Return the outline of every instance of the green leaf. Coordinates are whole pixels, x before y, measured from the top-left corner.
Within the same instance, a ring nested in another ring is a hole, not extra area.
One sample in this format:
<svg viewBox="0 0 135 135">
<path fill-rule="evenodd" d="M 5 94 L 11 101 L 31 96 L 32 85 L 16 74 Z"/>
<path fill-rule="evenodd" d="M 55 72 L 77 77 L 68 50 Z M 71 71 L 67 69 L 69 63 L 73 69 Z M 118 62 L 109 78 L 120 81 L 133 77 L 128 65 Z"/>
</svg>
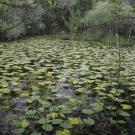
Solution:
<svg viewBox="0 0 135 135">
<path fill-rule="evenodd" d="M 52 125 L 48 124 L 44 125 L 43 124 L 42 129 L 44 129 L 46 131 L 52 131 L 53 129 Z"/>
<path fill-rule="evenodd" d="M 42 119 L 38 120 L 38 123 L 44 125 L 46 123 L 50 123 L 52 121 L 50 119 L 46 118 L 40 118 Z"/>
<path fill-rule="evenodd" d="M 41 99 L 38 99 L 38 101 L 42 106 L 46 107 L 50 107 L 51 105 L 52 104 L 48 102 Z"/>
<path fill-rule="evenodd" d="M 90 109 L 84 109 L 81 111 L 85 114 L 86 114 L 90 115 L 94 113 L 94 111 Z"/>
<path fill-rule="evenodd" d="M 67 129 L 62 130 L 64 131 L 58 130 L 56 133 L 56 135 L 71 135 L 71 132 Z"/>
<path fill-rule="evenodd" d="M 0 92 L 6 94 L 10 93 L 10 90 L 7 88 L 2 88 L 1 90 L 0 88 Z"/>
<path fill-rule="evenodd" d="M 103 75 L 99 73 L 96 75 L 97 80 L 98 79 L 99 79 L 103 78 Z"/>
<path fill-rule="evenodd" d="M 83 88 L 79 88 L 74 91 L 77 93 L 82 93 L 80 94 L 84 93 L 85 89 Z"/>
<path fill-rule="evenodd" d="M 132 108 L 132 106 L 127 104 L 123 104 L 121 105 L 123 110 L 131 110 Z"/>
<path fill-rule="evenodd" d="M 16 135 L 20 135 L 24 133 L 25 129 L 23 128 L 18 128 L 20 129 L 15 129 L 15 131 L 14 131 Z"/>
<path fill-rule="evenodd" d="M 43 108 L 45 107 L 41 107 L 37 109 L 39 110 L 38 111 L 43 113 L 45 109 Z"/>
<path fill-rule="evenodd" d="M 122 111 L 124 112 L 121 112 L 118 114 L 124 117 L 130 117 L 130 114 L 126 112 Z"/>
<path fill-rule="evenodd" d="M 77 125 L 81 124 L 81 122 L 80 118 L 70 117 L 69 116 L 68 121 L 73 125 Z"/>
<path fill-rule="evenodd" d="M 116 122 L 120 124 L 126 124 L 126 121 L 122 120 L 117 120 Z"/>
<path fill-rule="evenodd" d="M 28 110 L 26 113 L 26 115 L 32 115 L 36 114 L 36 110 Z"/>
<path fill-rule="evenodd" d="M 25 128 L 29 126 L 30 124 L 31 123 L 25 120 L 24 120 L 18 124 L 23 128 Z"/>
<path fill-rule="evenodd" d="M 52 122 L 52 124 L 56 124 L 57 125 L 62 123 L 64 121 L 61 119 L 53 119 Z"/>
<path fill-rule="evenodd" d="M 51 7 L 53 4 L 53 0 L 47 0 L 48 3 Z"/>
<path fill-rule="evenodd" d="M 36 100 L 40 99 L 40 96 L 36 95 L 35 95 L 31 97 L 32 100 Z"/>
<path fill-rule="evenodd" d="M 69 122 L 65 122 L 61 124 L 61 128 L 62 127 L 66 129 L 71 129 L 73 127 L 72 124 L 69 123 Z"/>
<path fill-rule="evenodd" d="M 83 119 L 83 122 L 87 125 L 91 125 L 91 126 L 95 124 L 95 121 L 93 119 L 89 118 L 87 119 Z"/>
<path fill-rule="evenodd" d="M 99 103 L 95 103 L 91 104 L 92 107 L 94 111 L 98 112 L 103 110 L 103 103 L 101 102 L 97 102 Z"/>
</svg>

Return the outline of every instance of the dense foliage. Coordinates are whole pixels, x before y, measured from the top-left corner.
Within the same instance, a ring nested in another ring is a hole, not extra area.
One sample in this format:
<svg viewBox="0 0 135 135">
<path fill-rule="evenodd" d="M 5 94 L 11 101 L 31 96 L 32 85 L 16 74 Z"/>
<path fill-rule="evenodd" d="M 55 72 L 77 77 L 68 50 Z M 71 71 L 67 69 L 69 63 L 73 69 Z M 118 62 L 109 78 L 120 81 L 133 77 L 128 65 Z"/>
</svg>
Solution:
<svg viewBox="0 0 135 135">
<path fill-rule="evenodd" d="M 126 35 L 130 33 L 133 33 L 134 29 L 135 20 L 134 5 L 134 1 L 130 0 L 120 1 L 121 0 L 115 1 L 104 0 L 106 1 L 98 0 L 43 0 L 21 0 L 23 1 L 17 0 L 2 0 L 0 3 L 0 38 L 6 38 L 10 39 L 13 38 L 17 38 L 26 35 L 31 35 L 55 33 L 66 33 L 70 31 L 72 33 L 76 33 L 81 31 L 83 32 L 88 31 L 86 32 L 91 32 L 95 31 L 97 33 L 103 34 L 108 32 L 113 31 L 116 20 L 119 20 L 121 25 L 120 24 L 119 29 L 120 33 Z M 67 26 L 67 23 L 70 24 L 70 27 Z M 78 17 L 76 19 L 76 13 Z M 75 22 L 75 19 L 79 20 Z M 73 17 L 73 13 L 75 14 Z M 98 32 L 97 30 L 98 27 Z"/>
</svg>

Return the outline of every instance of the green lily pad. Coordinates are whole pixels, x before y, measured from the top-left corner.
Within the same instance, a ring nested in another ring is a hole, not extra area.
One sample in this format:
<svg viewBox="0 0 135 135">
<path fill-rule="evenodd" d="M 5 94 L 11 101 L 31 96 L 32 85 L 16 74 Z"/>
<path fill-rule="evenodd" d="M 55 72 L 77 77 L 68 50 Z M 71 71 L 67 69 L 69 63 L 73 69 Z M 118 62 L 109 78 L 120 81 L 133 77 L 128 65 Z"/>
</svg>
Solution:
<svg viewBox="0 0 135 135">
<path fill-rule="evenodd" d="M 42 129 L 44 129 L 46 131 L 52 131 L 53 129 L 52 125 L 48 124 L 44 125 L 42 125 Z"/>
<path fill-rule="evenodd" d="M 40 118 L 42 119 L 38 120 L 38 123 L 44 125 L 46 123 L 50 123 L 52 121 L 50 119 L 46 118 Z"/>
<path fill-rule="evenodd" d="M 90 115 L 94 113 L 94 111 L 90 109 L 84 109 L 81 111 L 85 114 L 86 114 Z"/>
<path fill-rule="evenodd" d="M 93 119 L 89 118 L 87 119 L 83 119 L 84 124 L 88 125 L 92 125 L 91 126 L 95 124 L 95 121 Z"/>
<path fill-rule="evenodd" d="M 52 124 L 57 125 L 62 123 L 64 121 L 61 119 L 53 119 L 52 122 Z"/>
<path fill-rule="evenodd" d="M 62 130 L 64 131 L 58 130 L 56 133 L 56 135 L 71 135 L 71 132 L 67 129 Z"/>
<path fill-rule="evenodd" d="M 67 129 L 71 129 L 73 127 L 71 123 L 70 125 L 70 123 L 65 121 L 65 122 L 60 125 L 61 127 Z"/>
<path fill-rule="evenodd" d="M 30 124 L 31 123 L 25 120 L 21 121 L 23 122 L 19 122 L 19 125 L 23 128 L 25 128 L 29 126 Z"/>
</svg>

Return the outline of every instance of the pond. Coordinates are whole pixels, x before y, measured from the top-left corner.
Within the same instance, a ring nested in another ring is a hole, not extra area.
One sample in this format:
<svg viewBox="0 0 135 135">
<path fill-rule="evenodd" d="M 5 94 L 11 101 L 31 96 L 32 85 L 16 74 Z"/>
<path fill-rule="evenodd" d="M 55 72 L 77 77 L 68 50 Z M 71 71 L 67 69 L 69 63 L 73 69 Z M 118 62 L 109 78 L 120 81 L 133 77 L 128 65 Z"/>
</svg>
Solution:
<svg viewBox="0 0 135 135">
<path fill-rule="evenodd" d="M 41 37 L 33 38 L 5 43 L 0 43 L 0 111 L 0 134 L 10 134 L 39 135 L 43 134 L 48 135 L 68 135 L 72 132 L 78 132 L 75 130 L 86 127 L 94 133 L 93 129 L 99 131 L 95 128 L 91 129 L 92 126 L 103 127 L 101 119 L 97 117 L 109 111 L 114 111 L 118 116 L 114 116 L 114 120 L 120 123 L 127 123 L 127 116 L 129 120 L 134 117 L 135 97 L 135 47 L 121 47 L 121 57 L 120 80 L 121 87 L 118 87 L 118 74 L 117 76 L 119 62 L 118 47 L 116 46 L 104 46 L 99 42 L 72 41 L 47 38 Z M 113 104 L 114 99 L 116 105 L 114 108 Z"/>
</svg>

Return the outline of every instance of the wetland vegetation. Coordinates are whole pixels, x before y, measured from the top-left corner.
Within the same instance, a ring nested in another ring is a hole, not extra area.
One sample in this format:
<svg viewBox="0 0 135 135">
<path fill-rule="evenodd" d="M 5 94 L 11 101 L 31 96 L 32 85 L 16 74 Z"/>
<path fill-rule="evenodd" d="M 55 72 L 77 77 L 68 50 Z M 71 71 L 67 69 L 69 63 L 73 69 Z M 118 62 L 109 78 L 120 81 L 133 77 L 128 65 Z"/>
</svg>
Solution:
<svg viewBox="0 0 135 135">
<path fill-rule="evenodd" d="M 0 135 L 135 135 L 135 45 L 135 33 L 134 29 L 135 21 L 135 5 L 134 0 L 126 0 L 124 1 L 118 0 L 45 0 L 1 0 L 0 3 L 0 87 Z"/>
</svg>

